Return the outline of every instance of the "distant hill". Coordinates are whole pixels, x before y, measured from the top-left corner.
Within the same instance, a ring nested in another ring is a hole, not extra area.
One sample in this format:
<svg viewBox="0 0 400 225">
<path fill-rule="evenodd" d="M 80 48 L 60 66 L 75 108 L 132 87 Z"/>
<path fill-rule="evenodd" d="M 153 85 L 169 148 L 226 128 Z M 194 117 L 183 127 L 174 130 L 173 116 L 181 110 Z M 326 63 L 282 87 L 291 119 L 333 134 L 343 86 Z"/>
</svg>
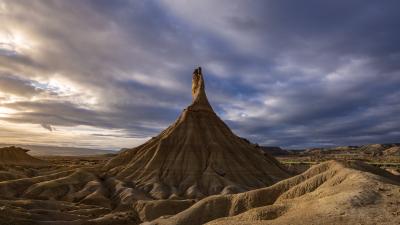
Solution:
<svg viewBox="0 0 400 225">
<path fill-rule="evenodd" d="M 263 151 L 261 152 L 266 152 L 273 156 L 283 156 L 292 154 L 292 152 L 281 148 L 276 146 L 259 146 L 259 148 Z"/>
<path fill-rule="evenodd" d="M 35 155 L 39 156 L 48 155 L 70 156 L 80 156 L 93 155 L 110 154 L 114 154 L 118 151 L 106 150 L 95 149 L 85 148 L 63 147 L 55 146 L 28 145 L 14 144 L 0 144 L 0 147 L 4 147 L 13 146 L 19 147 L 30 150 L 29 153 L 31 155 Z"/>
<path fill-rule="evenodd" d="M 30 150 L 28 150 L 19 147 L 12 146 L 8 147 L 0 148 L 0 166 L 16 165 L 19 166 L 40 167 L 47 166 L 48 164 L 47 162 L 36 158 L 26 153 Z"/>
<path fill-rule="evenodd" d="M 400 143 L 387 143 L 383 144 L 369 144 L 358 146 L 340 146 L 332 148 L 311 148 L 299 153 L 304 154 L 358 154 L 362 154 L 374 156 L 393 155 L 399 155 Z"/>
<path fill-rule="evenodd" d="M 316 156 L 320 157 L 324 155 L 349 155 L 371 157 L 379 156 L 384 157 L 396 157 L 400 156 L 400 143 L 385 143 L 383 144 L 367 144 L 358 146 L 354 145 L 344 146 L 339 146 L 327 148 L 319 147 L 304 149 L 291 150 L 285 149 L 275 146 L 257 146 L 262 152 L 267 153 L 273 156 L 309 156 Z"/>
</svg>

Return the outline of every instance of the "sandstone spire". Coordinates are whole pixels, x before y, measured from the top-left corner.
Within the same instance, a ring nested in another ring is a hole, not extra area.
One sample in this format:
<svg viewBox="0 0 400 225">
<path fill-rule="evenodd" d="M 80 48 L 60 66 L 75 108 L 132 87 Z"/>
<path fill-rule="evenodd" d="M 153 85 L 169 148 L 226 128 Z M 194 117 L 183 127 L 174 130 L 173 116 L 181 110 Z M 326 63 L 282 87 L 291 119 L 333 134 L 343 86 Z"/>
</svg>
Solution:
<svg viewBox="0 0 400 225">
<path fill-rule="evenodd" d="M 188 107 L 193 110 L 202 110 L 213 111 L 212 107 L 208 101 L 206 94 L 205 89 L 204 79 L 202 74 L 201 67 L 196 68 L 193 73 L 192 84 L 192 105 Z"/>
<path fill-rule="evenodd" d="M 144 144 L 135 148 L 122 152 L 108 162 L 105 168 L 111 175 L 115 175 L 123 180 L 135 183 L 137 188 L 149 193 L 155 199 L 175 198 L 200 198 L 210 195 L 222 193 L 235 193 L 262 187 L 268 186 L 280 180 L 288 177 L 287 173 L 273 157 L 264 155 L 246 140 L 235 135 L 213 110 L 207 99 L 202 71 L 200 67 L 194 70 L 192 81 L 192 104 L 187 107 L 173 124 L 161 133 Z"/>
</svg>

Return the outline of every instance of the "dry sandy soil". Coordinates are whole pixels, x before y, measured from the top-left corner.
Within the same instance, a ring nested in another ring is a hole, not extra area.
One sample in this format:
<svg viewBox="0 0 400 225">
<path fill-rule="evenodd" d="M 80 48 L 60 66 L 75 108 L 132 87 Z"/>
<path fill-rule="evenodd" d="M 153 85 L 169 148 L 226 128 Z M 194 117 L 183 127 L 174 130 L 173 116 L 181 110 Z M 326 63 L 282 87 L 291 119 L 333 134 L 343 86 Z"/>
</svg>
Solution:
<svg viewBox="0 0 400 225">
<path fill-rule="evenodd" d="M 52 156 L 36 158 L 29 155 L 26 150 L 18 148 L 0 148 L 0 225 L 51 225 L 55 224 L 72 225 L 95 225 L 150 224 L 157 225 L 244 224 L 248 225 L 259 224 L 400 224 L 400 177 L 382 169 L 357 161 L 329 161 L 320 163 L 295 176 L 271 155 L 262 153 L 257 147 L 246 140 L 235 135 L 213 110 L 206 97 L 203 78 L 200 67 L 194 71 L 192 89 L 193 103 L 187 107 L 173 124 L 157 136 L 140 146 L 120 152 L 117 156 L 109 155 L 86 157 L 60 157 Z"/>
</svg>

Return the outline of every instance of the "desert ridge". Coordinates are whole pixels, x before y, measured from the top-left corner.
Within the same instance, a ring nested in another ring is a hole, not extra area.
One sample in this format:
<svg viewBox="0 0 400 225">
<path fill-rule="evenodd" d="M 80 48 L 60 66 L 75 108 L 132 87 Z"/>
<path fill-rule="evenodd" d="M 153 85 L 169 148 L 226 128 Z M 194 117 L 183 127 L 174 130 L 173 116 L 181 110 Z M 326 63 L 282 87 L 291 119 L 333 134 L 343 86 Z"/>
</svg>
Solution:
<svg viewBox="0 0 400 225">
<path fill-rule="evenodd" d="M 301 174 L 279 182 L 269 187 L 231 195 L 221 195 L 211 196 L 198 202 L 186 210 L 167 218 L 160 218 L 150 223 L 152 225 L 184 225 L 188 224 L 197 225 L 205 224 L 210 225 L 252 224 L 265 225 L 308 224 L 400 224 L 400 194 L 399 189 L 400 177 L 385 171 L 357 161 L 342 162 L 336 161 L 328 161 L 312 167 L 305 172 Z"/>
</svg>

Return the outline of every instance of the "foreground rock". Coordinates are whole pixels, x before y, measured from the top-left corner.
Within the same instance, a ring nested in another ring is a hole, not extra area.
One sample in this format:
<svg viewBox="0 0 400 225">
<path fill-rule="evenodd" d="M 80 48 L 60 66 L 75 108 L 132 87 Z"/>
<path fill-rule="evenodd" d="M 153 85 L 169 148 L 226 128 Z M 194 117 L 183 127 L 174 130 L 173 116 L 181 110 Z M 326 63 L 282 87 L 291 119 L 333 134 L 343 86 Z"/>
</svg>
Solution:
<svg viewBox="0 0 400 225">
<path fill-rule="evenodd" d="M 400 224 L 400 178 L 381 169 L 376 168 L 360 162 L 345 162 L 331 161 L 314 166 L 302 174 L 288 179 L 268 187 L 239 194 L 211 196 L 200 201 L 188 209 L 167 219 L 159 219 L 152 222 L 153 225 L 183 225 L 187 224 L 196 225 L 204 224 L 217 225 L 239 224 L 243 225 L 264 224 Z"/>
<path fill-rule="evenodd" d="M 136 148 L 123 151 L 109 162 L 105 167 L 111 174 L 127 182 L 134 182 L 137 188 L 149 193 L 153 198 L 160 199 L 193 198 L 200 199 L 208 195 L 237 193 L 263 187 L 269 186 L 289 176 L 277 160 L 267 154 L 265 156 L 253 145 L 246 140 L 235 135 L 229 128 L 216 114 L 208 101 L 205 91 L 203 76 L 200 68 L 194 71 L 192 83 L 192 104 L 186 108 L 174 123 L 160 134 L 144 144 Z"/>
</svg>

